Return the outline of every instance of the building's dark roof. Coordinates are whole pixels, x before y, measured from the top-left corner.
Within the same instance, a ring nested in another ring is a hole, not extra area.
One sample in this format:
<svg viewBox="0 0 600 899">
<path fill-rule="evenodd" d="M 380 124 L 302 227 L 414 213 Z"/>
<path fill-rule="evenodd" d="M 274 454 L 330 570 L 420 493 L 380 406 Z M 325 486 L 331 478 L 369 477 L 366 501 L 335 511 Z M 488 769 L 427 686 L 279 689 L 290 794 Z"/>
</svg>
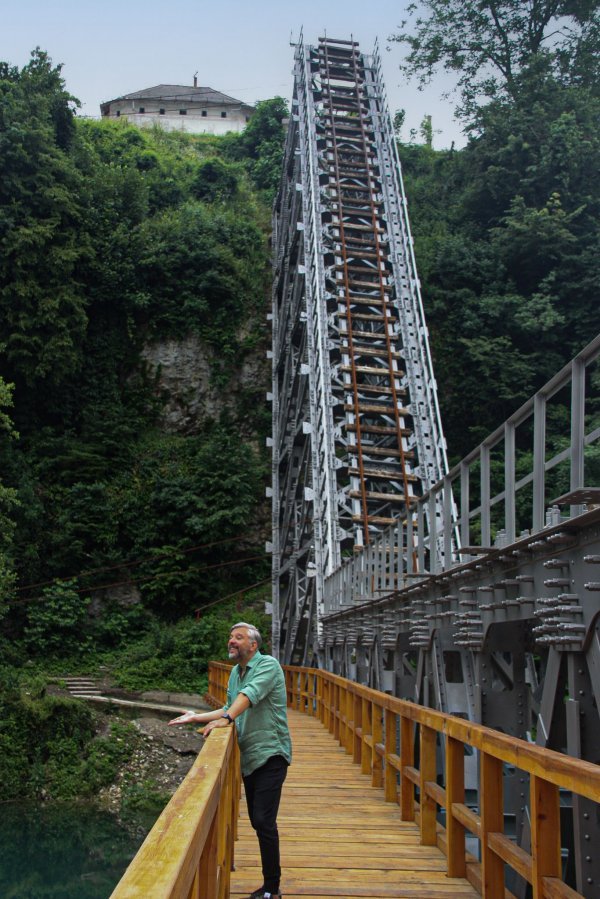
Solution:
<svg viewBox="0 0 600 899">
<path fill-rule="evenodd" d="M 109 103 L 121 100 L 129 100 L 154 99 L 158 100 L 194 103 L 209 105 L 244 106 L 252 109 L 251 105 L 224 94 L 209 87 L 162 84 L 130 93 L 105 102 Z"/>
</svg>

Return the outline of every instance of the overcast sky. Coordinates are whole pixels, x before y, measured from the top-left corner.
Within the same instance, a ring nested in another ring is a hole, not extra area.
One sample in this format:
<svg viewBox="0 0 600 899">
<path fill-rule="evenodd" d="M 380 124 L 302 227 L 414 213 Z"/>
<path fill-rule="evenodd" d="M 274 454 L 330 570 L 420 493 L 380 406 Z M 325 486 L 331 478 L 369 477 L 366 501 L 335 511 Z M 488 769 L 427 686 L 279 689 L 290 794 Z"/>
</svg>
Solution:
<svg viewBox="0 0 600 899">
<path fill-rule="evenodd" d="M 165 0 L 14 0 L 4 7 L 0 59 L 21 67 L 27 63 L 31 50 L 38 46 L 47 51 L 55 63 L 64 63 L 63 73 L 68 90 L 82 102 L 82 115 L 99 116 L 99 103 L 133 91 L 163 83 L 192 85 L 195 72 L 200 86 L 208 86 L 249 103 L 279 95 L 289 100 L 292 92 L 293 46 L 302 27 L 306 44 L 316 43 L 320 36 L 358 40 L 363 51 L 369 53 L 378 38 L 390 110 L 407 109 L 403 138 L 408 140 L 410 128 L 418 128 L 425 114 L 431 114 L 436 148 L 465 144 L 461 129 L 453 118 L 453 102 L 442 98 L 447 86 L 442 77 L 425 92 L 419 92 L 414 82 L 406 83 L 398 68 L 402 55 L 401 45 L 387 40 L 401 23 L 408 0 L 303 0 L 297 3 L 281 0 Z"/>
</svg>

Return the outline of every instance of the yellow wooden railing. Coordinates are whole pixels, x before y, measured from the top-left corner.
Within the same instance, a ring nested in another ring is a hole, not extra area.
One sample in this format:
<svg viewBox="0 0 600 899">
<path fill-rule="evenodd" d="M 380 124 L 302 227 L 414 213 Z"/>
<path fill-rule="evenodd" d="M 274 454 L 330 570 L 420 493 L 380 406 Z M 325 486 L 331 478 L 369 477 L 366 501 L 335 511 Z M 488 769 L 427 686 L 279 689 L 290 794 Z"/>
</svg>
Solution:
<svg viewBox="0 0 600 899">
<path fill-rule="evenodd" d="M 239 752 L 234 727 L 215 730 L 205 744 L 188 774 L 160 816 L 112 894 L 111 899 L 221 899 L 228 899 L 239 808 L 240 786 Z"/>
<path fill-rule="evenodd" d="M 466 877 L 486 899 L 506 899 L 505 864 L 531 884 L 533 899 L 575 899 L 580 895 L 561 880 L 559 788 L 600 802 L 600 767 L 509 737 L 491 729 L 390 696 L 321 670 L 284 666 L 289 706 L 319 719 L 370 778 L 372 786 L 384 789 L 386 800 L 399 804 L 402 820 L 417 822 L 422 845 L 438 845 L 446 855 L 448 877 Z M 228 898 L 239 797 L 239 768 L 234 728 L 214 731 L 181 787 L 163 812 L 110 899 L 224 899 Z M 522 849 L 503 833 L 503 765 L 513 766 L 530 776 L 531 852 Z M 466 746 L 479 752 L 479 813 L 465 805 L 464 764 Z M 215 705 L 224 704 L 231 664 L 211 662 L 209 674 L 209 700 Z M 465 836 L 468 831 L 480 841 L 481 863 L 466 851 Z M 437 772 L 438 741 L 444 747 L 445 771 Z M 438 808 L 445 809 L 445 828 L 438 821 Z M 414 760 L 417 744 L 419 763 Z"/>
<path fill-rule="evenodd" d="M 600 766 L 533 745 L 477 724 L 398 699 L 320 670 L 285 666 L 289 706 L 319 718 L 368 776 L 373 786 L 384 788 L 386 800 L 399 803 L 402 820 L 418 822 L 422 845 L 438 845 L 447 856 L 447 872 L 450 877 L 466 877 L 486 899 L 505 899 L 504 865 L 508 865 L 532 885 L 533 899 L 567 899 L 581 895 L 561 881 L 559 791 L 560 787 L 599 803 L 600 799 Z M 529 775 L 529 804 L 531 819 L 531 852 L 522 849 L 503 833 L 503 765 L 511 765 Z M 465 805 L 464 764 L 466 746 L 479 751 L 479 814 Z M 480 841 L 481 864 L 465 851 L 465 835 L 467 831 Z M 444 746 L 445 770 L 440 773 L 444 787 L 438 783 L 437 752 L 438 741 Z M 445 828 L 438 823 L 438 808 L 445 809 Z M 419 766 L 415 766 L 415 741 L 418 745 Z"/>
</svg>

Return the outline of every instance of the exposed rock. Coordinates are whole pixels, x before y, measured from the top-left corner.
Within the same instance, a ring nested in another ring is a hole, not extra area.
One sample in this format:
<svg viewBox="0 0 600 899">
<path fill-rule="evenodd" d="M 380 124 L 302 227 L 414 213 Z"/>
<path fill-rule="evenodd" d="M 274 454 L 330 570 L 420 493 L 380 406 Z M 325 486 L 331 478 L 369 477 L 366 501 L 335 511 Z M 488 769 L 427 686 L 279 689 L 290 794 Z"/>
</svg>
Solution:
<svg viewBox="0 0 600 899">
<path fill-rule="evenodd" d="M 203 738 L 195 729 L 191 729 L 187 726 L 181 727 L 170 727 L 162 719 L 151 717 L 141 717 L 133 721 L 133 725 L 144 735 L 152 740 L 156 741 L 182 755 L 191 755 L 196 756 L 200 750 L 204 742 Z"/>
<path fill-rule="evenodd" d="M 119 816 L 121 809 L 124 789 L 131 783 L 151 783 L 154 789 L 168 797 L 175 792 L 190 769 L 205 740 L 197 731 L 197 726 L 185 725 L 177 728 L 169 727 L 165 720 L 147 716 L 143 716 L 132 721 L 133 726 L 140 732 L 140 743 L 125 766 L 119 772 L 115 782 L 111 786 L 100 791 L 99 799 L 101 804 Z"/>
<path fill-rule="evenodd" d="M 131 583 L 91 591 L 91 596 L 88 608 L 88 615 L 93 618 L 98 618 L 102 615 L 107 604 L 115 602 L 122 607 L 126 607 L 138 604 L 141 600 L 141 594 L 137 586 L 133 583 Z M 128 573 L 122 572 L 122 577 L 127 577 Z"/>
<path fill-rule="evenodd" d="M 141 354 L 147 366 L 149 375 L 155 378 L 165 403 L 162 413 L 162 424 L 168 432 L 185 433 L 194 432 L 206 419 L 217 419 L 225 409 L 235 410 L 236 398 L 241 390 L 247 388 L 263 389 L 268 380 L 264 364 L 257 352 L 250 354 L 229 372 L 230 379 L 225 390 L 214 383 L 211 376 L 218 358 L 213 349 L 194 334 L 180 340 L 168 340 L 146 345 Z"/>
</svg>

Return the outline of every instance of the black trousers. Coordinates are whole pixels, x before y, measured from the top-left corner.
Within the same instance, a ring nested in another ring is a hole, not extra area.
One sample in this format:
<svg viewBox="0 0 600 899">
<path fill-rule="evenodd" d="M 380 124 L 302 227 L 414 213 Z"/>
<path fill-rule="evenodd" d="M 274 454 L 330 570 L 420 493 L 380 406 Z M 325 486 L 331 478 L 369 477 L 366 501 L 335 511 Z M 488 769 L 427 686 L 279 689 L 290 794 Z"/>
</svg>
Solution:
<svg viewBox="0 0 600 899">
<path fill-rule="evenodd" d="M 279 893 L 281 872 L 280 861 L 279 838 L 276 820 L 279 806 L 282 788 L 287 773 L 288 763 L 282 755 L 276 755 L 268 759 L 266 763 L 243 778 L 250 822 L 257 834 L 260 850 L 265 891 Z"/>
</svg>

